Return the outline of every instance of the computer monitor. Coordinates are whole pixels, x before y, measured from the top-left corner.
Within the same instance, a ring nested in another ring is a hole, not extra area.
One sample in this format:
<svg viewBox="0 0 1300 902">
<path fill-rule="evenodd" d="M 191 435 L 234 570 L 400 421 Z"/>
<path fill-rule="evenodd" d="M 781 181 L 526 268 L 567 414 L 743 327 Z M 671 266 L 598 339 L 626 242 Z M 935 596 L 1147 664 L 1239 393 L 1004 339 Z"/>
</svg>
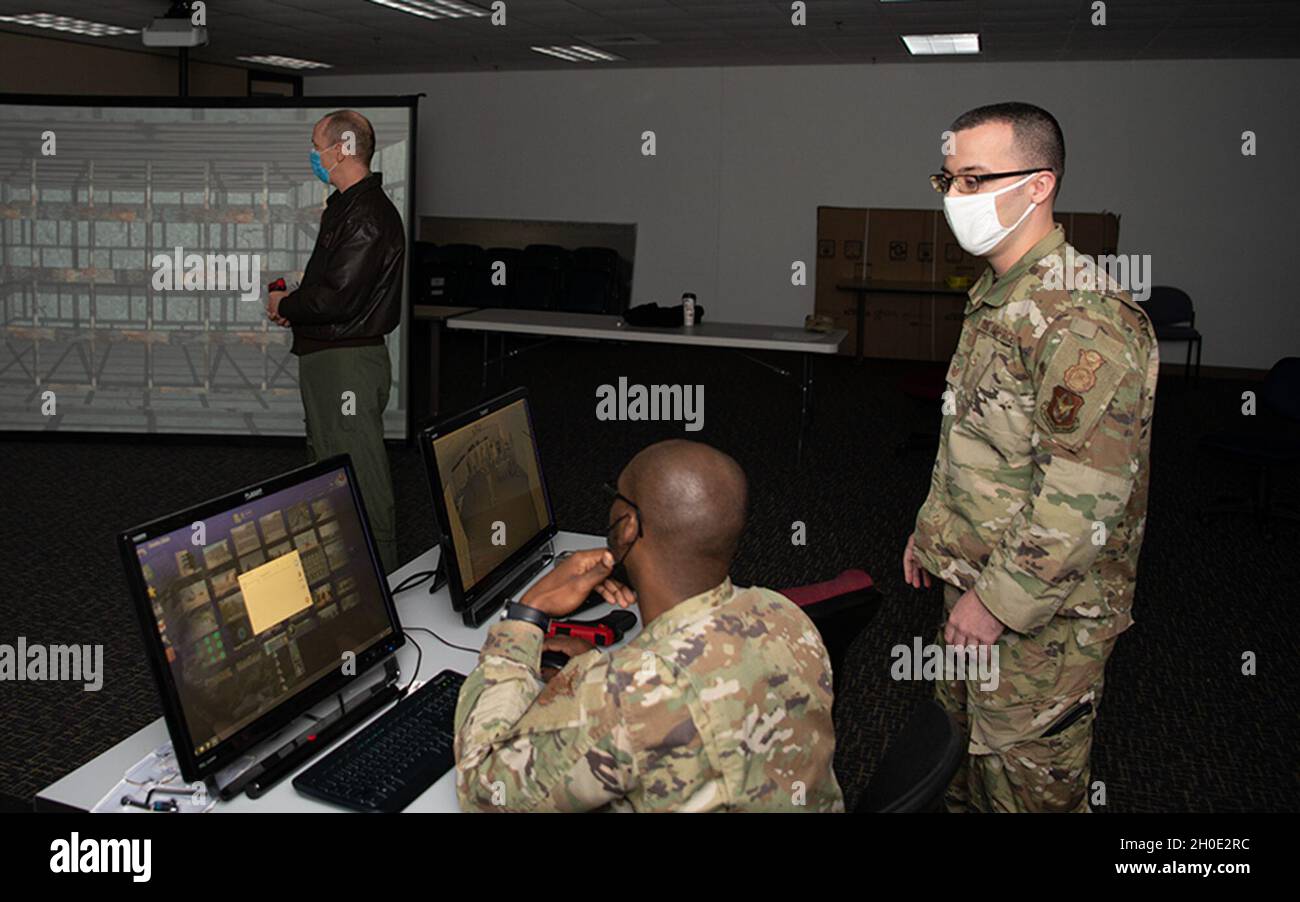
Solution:
<svg viewBox="0 0 1300 902">
<path fill-rule="evenodd" d="M 424 430 L 421 443 L 429 475 L 436 517 L 442 533 L 442 556 L 453 607 L 458 611 L 473 611 L 490 602 L 494 593 L 556 535 L 557 530 L 540 460 L 526 389 L 519 388 Z"/>
<path fill-rule="evenodd" d="M 118 542 L 178 762 L 186 781 L 208 777 L 276 733 L 318 703 L 343 689 L 402 646 L 405 640 L 370 530 L 350 458 L 340 455 L 121 533 Z"/>
</svg>

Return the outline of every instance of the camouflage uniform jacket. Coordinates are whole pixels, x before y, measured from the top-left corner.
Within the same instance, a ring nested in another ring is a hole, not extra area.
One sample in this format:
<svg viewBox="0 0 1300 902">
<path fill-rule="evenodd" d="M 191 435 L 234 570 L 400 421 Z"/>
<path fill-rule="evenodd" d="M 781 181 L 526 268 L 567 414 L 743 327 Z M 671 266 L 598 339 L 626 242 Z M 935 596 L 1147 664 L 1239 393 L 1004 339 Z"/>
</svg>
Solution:
<svg viewBox="0 0 1300 902">
<path fill-rule="evenodd" d="M 815 626 L 799 608 L 783 596 L 765 589 L 734 590 L 728 579 L 713 589 L 684 601 L 655 619 L 626 646 L 608 653 L 593 650 L 574 658 L 547 684 L 538 677 L 543 635 L 537 627 L 512 620 L 491 627 L 477 666 L 462 688 L 456 715 L 457 790 L 463 810 L 555 810 L 672 811 L 747 810 L 842 811 L 842 795 L 833 772 L 832 686 L 829 659 Z"/>
<path fill-rule="evenodd" d="M 1150 433 L 1158 371 L 1158 348 L 1149 318 L 1127 293 L 1066 243 L 1059 225 L 998 279 L 988 270 L 971 289 L 960 339 L 948 372 L 940 448 L 932 472 L 929 496 L 916 516 L 915 551 L 924 568 L 966 591 L 973 587 L 985 606 L 1011 630 L 1030 634 L 1057 616 L 1079 618 L 1079 640 L 1083 646 L 1118 634 L 1130 626 L 1136 568 L 1144 530 L 1149 480 Z"/>
</svg>

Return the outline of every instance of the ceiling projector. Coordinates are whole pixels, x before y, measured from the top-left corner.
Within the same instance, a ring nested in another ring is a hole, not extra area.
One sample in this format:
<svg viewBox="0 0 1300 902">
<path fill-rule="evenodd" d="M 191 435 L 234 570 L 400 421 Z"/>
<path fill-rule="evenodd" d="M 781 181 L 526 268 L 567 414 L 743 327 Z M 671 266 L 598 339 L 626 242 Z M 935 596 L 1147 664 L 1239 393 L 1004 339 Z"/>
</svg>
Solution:
<svg viewBox="0 0 1300 902">
<path fill-rule="evenodd" d="M 208 44 L 208 35 L 206 25 L 196 25 L 189 2 L 175 2 L 165 16 L 156 18 L 142 30 L 142 42 L 147 47 L 189 48 L 204 46 Z"/>
</svg>

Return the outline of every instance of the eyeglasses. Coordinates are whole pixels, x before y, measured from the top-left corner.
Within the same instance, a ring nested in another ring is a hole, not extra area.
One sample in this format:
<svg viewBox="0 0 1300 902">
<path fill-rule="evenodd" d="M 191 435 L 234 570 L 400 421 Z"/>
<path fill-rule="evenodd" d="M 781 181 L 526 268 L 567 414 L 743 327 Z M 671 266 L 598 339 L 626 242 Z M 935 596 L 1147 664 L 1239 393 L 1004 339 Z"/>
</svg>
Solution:
<svg viewBox="0 0 1300 902">
<path fill-rule="evenodd" d="M 601 486 L 609 496 L 611 501 L 619 500 L 631 508 L 631 512 L 615 519 L 607 528 L 607 535 L 624 519 L 635 514 L 637 526 L 637 539 L 643 538 L 642 514 L 637 504 L 619 492 L 614 484 L 607 482 Z"/>
<path fill-rule="evenodd" d="M 984 174 L 970 174 L 950 175 L 945 172 L 932 174 L 929 178 L 933 189 L 938 193 L 946 195 L 951 187 L 955 182 L 958 194 L 971 194 L 976 193 L 984 182 L 997 179 L 1018 176 L 1047 171 L 1054 172 L 1049 166 L 1030 169 Z"/>
</svg>

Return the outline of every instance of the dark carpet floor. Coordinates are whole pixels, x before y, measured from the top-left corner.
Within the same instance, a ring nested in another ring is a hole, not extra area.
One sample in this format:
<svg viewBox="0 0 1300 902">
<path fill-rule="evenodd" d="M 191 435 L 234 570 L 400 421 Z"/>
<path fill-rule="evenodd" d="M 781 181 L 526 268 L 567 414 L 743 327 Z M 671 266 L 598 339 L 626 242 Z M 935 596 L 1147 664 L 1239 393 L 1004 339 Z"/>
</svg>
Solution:
<svg viewBox="0 0 1300 902">
<path fill-rule="evenodd" d="M 928 684 L 895 682 L 889 677 L 890 648 L 918 636 L 930 642 L 942 610 L 939 591 L 916 592 L 902 585 L 899 557 L 923 496 L 934 452 L 894 453 L 909 431 L 934 428 L 930 410 L 897 390 L 904 363 L 821 361 L 813 445 L 801 469 L 794 466 L 798 398 L 795 383 L 726 351 L 563 342 L 528 352 L 509 366 L 506 384 L 527 384 L 533 393 L 541 452 L 561 529 L 601 533 L 607 504 L 601 488 L 641 446 L 668 437 L 699 438 L 735 455 L 751 478 L 752 520 L 733 573 L 737 581 L 779 587 L 825 579 L 850 566 L 867 569 L 886 598 L 882 611 L 854 645 L 842 673 L 837 673 L 837 771 L 851 805 L 911 706 L 932 692 Z M 1300 549 L 1300 523 L 1265 530 L 1247 518 L 1200 518 L 1198 508 L 1218 494 L 1247 490 L 1249 474 L 1203 457 L 1195 447 L 1200 434 L 1240 424 L 1240 394 L 1251 383 L 1210 380 L 1188 392 L 1177 378 L 1162 382 L 1157 406 L 1149 519 L 1137 590 L 1137 625 L 1122 637 L 1110 662 L 1093 755 L 1094 778 L 1105 782 L 1108 811 L 1300 811 L 1300 669 L 1294 561 Z M 0 441 L 5 517 L 0 518 L 0 642 L 104 643 L 107 679 L 98 694 L 62 683 L 0 683 L 0 793 L 21 805 L 45 785 L 161 715 L 112 539 L 116 531 L 301 464 L 304 452 L 296 444 L 162 443 L 133 439 Z M 704 384 L 705 429 L 686 434 L 679 423 L 600 423 L 594 416 L 596 387 L 623 376 L 633 383 Z M 402 561 L 415 557 L 432 542 L 433 525 L 423 467 L 415 447 L 392 448 Z M 454 338 L 444 348 L 444 411 L 474 402 L 478 392 L 478 343 Z M 807 524 L 807 546 L 791 544 L 792 522 Z M 1243 653 L 1256 655 L 1259 675 L 1242 675 Z M 1294 474 L 1278 490 L 1297 496 Z"/>
</svg>

